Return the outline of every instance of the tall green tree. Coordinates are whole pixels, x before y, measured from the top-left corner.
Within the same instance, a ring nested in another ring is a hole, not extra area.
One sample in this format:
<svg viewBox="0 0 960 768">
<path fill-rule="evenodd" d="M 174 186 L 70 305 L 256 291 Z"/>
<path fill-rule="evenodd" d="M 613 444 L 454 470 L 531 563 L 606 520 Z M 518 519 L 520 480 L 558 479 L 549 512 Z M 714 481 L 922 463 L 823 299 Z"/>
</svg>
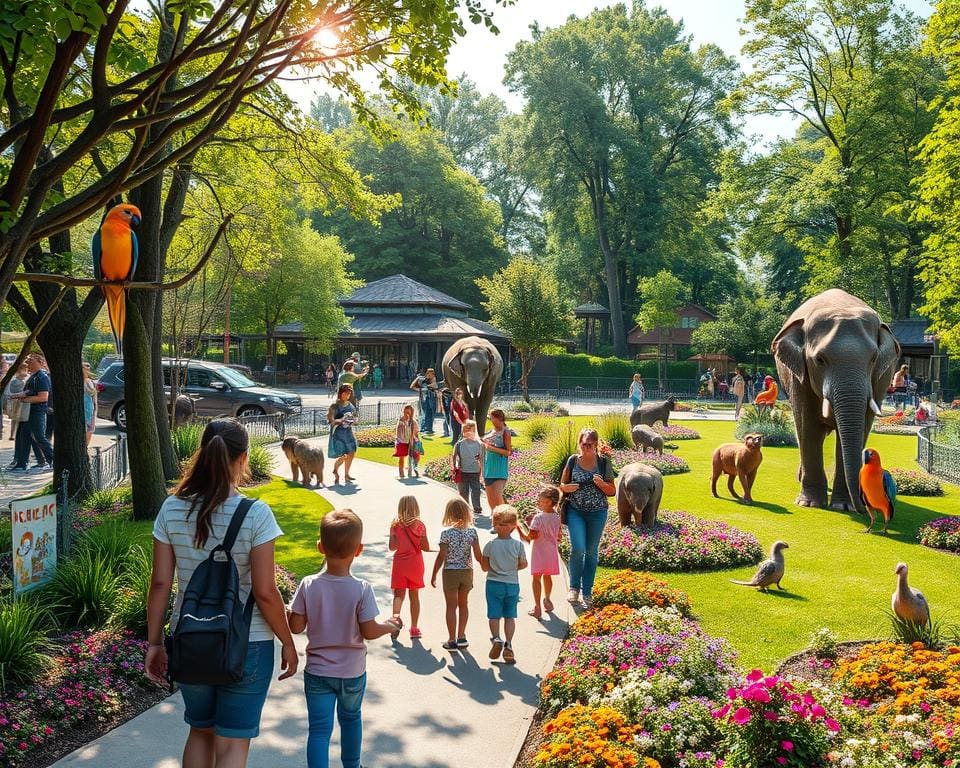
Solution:
<svg viewBox="0 0 960 768">
<path fill-rule="evenodd" d="M 524 399 L 529 402 L 528 380 L 531 372 L 546 348 L 570 337 L 573 332 L 573 318 L 570 305 L 563 297 L 555 277 L 540 264 L 528 257 L 514 257 L 508 265 L 490 277 L 482 277 L 476 281 L 485 298 L 482 305 L 487 311 L 493 324 L 507 333 L 520 355 L 521 369 L 520 383 Z"/>
<path fill-rule="evenodd" d="M 716 321 L 702 323 L 692 332 L 692 347 L 699 353 L 727 353 L 740 360 L 752 357 L 756 369 L 759 355 L 768 355 L 772 341 L 781 328 L 787 314 L 777 300 L 768 296 L 754 294 L 741 300 L 725 304 L 720 310 Z"/>
<path fill-rule="evenodd" d="M 941 63 L 946 72 L 946 88 L 934 104 L 936 120 L 932 129 L 921 143 L 920 156 L 924 169 L 915 182 L 922 203 L 917 212 L 919 219 L 932 228 L 924 244 L 925 251 L 921 264 L 921 277 L 925 291 L 925 302 L 920 309 L 931 321 L 932 327 L 941 337 L 941 341 L 953 351 L 960 350 L 960 259 L 960 6 L 947 0 L 941 0 L 929 22 L 926 50 Z"/>
<path fill-rule="evenodd" d="M 678 311 L 688 300 L 688 290 L 686 285 L 670 271 L 662 270 L 654 276 L 640 279 L 638 288 L 642 305 L 635 319 L 642 331 L 646 333 L 656 329 L 659 333 L 657 346 L 658 378 L 660 387 L 664 387 L 665 373 L 665 356 L 663 352 L 662 329 L 674 326 L 678 319 Z"/>
<path fill-rule="evenodd" d="M 716 182 L 714 163 L 732 131 L 723 102 L 736 79 L 736 65 L 715 46 L 692 48 L 680 25 L 660 9 L 649 10 L 641 1 L 629 8 L 623 5 L 600 9 L 582 19 L 572 18 L 561 27 L 545 30 L 533 27 L 533 41 L 520 43 L 508 59 L 506 82 L 526 99 L 524 114 L 528 124 L 527 150 L 550 221 L 591 236 L 599 266 L 611 313 L 614 348 L 619 355 L 626 355 L 624 289 L 629 271 L 637 278 L 655 273 L 677 240 L 690 231 L 709 189 Z M 697 259 L 716 249 L 716 239 L 697 227 L 700 234 Z"/>
</svg>

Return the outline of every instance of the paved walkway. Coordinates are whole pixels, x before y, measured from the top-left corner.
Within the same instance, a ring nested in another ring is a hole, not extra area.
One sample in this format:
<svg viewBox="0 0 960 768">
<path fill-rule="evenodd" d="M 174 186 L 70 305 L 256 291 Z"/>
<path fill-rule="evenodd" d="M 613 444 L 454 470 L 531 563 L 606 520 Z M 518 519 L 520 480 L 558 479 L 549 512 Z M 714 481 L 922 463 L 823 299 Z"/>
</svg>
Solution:
<svg viewBox="0 0 960 768">
<path fill-rule="evenodd" d="M 440 647 L 446 638 L 442 592 L 427 587 L 421 594 L 423 640 L 412 642 L 405 628 L 397 643 L 385 638 L 368 643 L 368 685 L 364 705 L 364 765 L 379 768 L 512 768 L 537 706 L 539 681 L 552 667 L 573 612 L 565 601 L 566 578 L 555 579 L 556 615 L 541 623 L 525 615 L 531 604 L 530 575 L 522 574 L 520 616 L 514 642 L 518 663 L 511 667 L 488 660 L 489 641 L 484 606 L 484 577 L 478 566 L 470 599 L 469 650 L 451 654 Z M 393 467 L 359 460 L 352 466 L 358 482 L 352 486 L 333 486 L 317 491 L 337 507 L 349 506 L 365 520 L 364 553 L 355 561 L 353 573 L 374 585 L 383 619 L 391 613 L 389 584 L 391 561 L 387 548 L 388 529 L 401 495 L 416 494 L 432 546 L 436 548 L 444 504 L 455 493 L 450 487 L 422 478 L 397 481 Z M 188 730 L 182 720 L 182 699 L 177 694 L 55 764 L 70 767 L 114 765 L 175 768 Z M 306 713 L 301 674 L 295 678 L 272 685 L 262 721 L 260 737 L 252 743 L 250 768 L 305 765 Z M 489 538 L 489 517 L 479 520 L 481 545 Z M 277 448 L 279 474 L 289 477 L 289 467 Z M 331 748 L 332 764 L 338 766 L 338 743 Z M 428 577 L 434 556 L 426 555 Z M 407 624 L 410 616 L 406 605 L 402 616 Z"/>
</svg>

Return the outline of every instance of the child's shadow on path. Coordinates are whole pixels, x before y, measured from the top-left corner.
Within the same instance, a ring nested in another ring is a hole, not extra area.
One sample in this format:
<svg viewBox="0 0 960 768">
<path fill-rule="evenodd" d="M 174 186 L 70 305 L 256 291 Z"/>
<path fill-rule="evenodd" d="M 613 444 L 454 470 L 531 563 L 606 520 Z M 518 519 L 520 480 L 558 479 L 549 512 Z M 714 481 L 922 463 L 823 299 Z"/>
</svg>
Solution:
<svg viewBox="0 0 960 768">
<path fill-rule="evenodd" d="M 417 675 L 428 676 L 443 669 L 447 666 L 447 660 L 434 656 L 432 650 L 424 647 L 420 640 L 413 640 L 411 646 L 404 645 L 398 641 L 393 642 L 391 647 L 396 661 L 409 671 Z"/>
</svg>

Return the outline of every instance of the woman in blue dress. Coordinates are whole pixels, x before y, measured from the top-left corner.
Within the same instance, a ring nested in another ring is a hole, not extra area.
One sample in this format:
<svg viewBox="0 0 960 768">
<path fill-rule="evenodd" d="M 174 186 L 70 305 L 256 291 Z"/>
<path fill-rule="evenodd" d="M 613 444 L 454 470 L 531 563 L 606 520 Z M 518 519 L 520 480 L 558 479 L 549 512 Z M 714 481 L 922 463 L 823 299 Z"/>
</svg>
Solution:
<svg viewBox="0 0 960 768">
<path fill-rule="evenodd" d="M 509 457 L 512 450 L 511 433 L 506 424 L 504 411 L 498 408 L 491 411 L 488 415 L 493 428 L 483 437 L 484 452 L 483 477 L 487 499 L 491 512 L 498 506 L 505 503 L 503 492 L 508 479 L 509 471 Z"/>
<path fill-rule="evenodd" d="M 338 389 L 336 402 L 330 406 L 328 413 L 328 422 L 331 428 L 328 445 L 328 457 L 336 459 L 333 470 L 335 485 L 340 483 L 339 470 L 340 466 L 344 465 L 344 474 L 346 482 L 356 479 L 349 474 L 352 462 L 357 450 L 357 442 L 352 429 L 353 425 L 356 421 L 357 411 L 351 400 L 353 389 L 349 384 L 343 384 Z"/>
</svg>

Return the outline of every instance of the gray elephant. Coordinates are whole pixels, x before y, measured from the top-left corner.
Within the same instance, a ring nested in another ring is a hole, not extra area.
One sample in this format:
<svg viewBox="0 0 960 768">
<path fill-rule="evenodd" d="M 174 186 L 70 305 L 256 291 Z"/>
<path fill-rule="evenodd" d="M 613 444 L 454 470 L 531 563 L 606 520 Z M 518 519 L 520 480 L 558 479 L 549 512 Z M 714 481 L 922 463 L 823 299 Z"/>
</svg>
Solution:
<svg viewBox="0 0 960 768">
<path fill-rule="evenodd" d="M 859 493 L 859 472 L 866 439 L 890 381 L 900 350 L 896 339 L 874 310 L 859 299 L 839 289 L 830 289 L 804 302 L 787 320 L 771 345 L 782 384 L 791 401 L 801 455 L 800 474 L 801 490 L 796 503 L 802 506 L 827 507 L 827 483 L 823 459 L 823 442 L 830 430 L 837 430 L 835 474 L 830 505 L 836 509 L 862 509 Z"/>
<path fill-rule="evenodd" d="M 657 421 L 661 421 L 664 426 L 668 426 L 669 413 L 676 408 L 676 399 L 672 396 L 660 403 L 646 403 L 640 406 L 633 411 L 630 416 L 630 421 L 631 427 L 644 424 L 652 427 Z"/>
<path fill-rule="evenodd" d="M 660 455 L 663 455 L 664 440 L 662 436 L 652 428 L 641 424 L 632 428 L 631 433 L 635 449 L 639 449 L 645 453 L 648 447 Z"/>
<path fill-rule="evenodd" d="M 656 523 L 657 516 L 663 493 L 663 476 L 657 469 L 641 462 L 635 462 L 624 466 L 620 471 L 617 489 L 617 507 L 620 523 L 624 526 L 633 524 L 652 526 Z"/>
<path fill-rule="evenodd" d="M 445 386 L 454 392 L 457 387 L 463 387 L 464 395 L 471 417 L 476 420 L 478 427 L 478 434 L 482 436 L 485 431 L 487 413 L 503 371 L 503 360 L 497 349 L 488 341 L 476 336 L 469 336 L 454 342 L 444 355 L 442 364 Z"/>
</svg>

